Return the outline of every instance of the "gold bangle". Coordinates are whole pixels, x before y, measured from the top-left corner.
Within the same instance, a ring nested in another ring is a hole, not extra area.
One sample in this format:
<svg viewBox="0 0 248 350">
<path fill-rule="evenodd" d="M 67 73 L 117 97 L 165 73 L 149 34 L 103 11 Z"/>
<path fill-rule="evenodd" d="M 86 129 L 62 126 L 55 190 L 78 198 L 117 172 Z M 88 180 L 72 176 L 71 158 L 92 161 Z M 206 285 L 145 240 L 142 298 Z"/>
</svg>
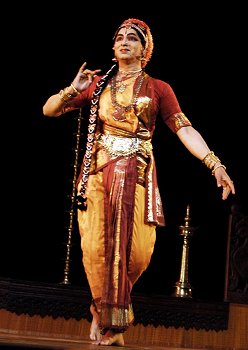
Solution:
<svg viewBox="0 0 248 350">
<path fill-rule="evenodd" d="M 78 94 L 76 95 L 80 94 L 80 91 L 76 89 L 74 85 L 73 84 L 72 82 L 70 85 L 72 87 L 75 92 L 76 93 Z"/>
<path fill-rule="evenodd" d="M 69 100 L 73 98 L 74 97 L 76 96 L 70 93 L 68 93 L 68 87 L 60 91 L 59 95 L 61 100 L 65 103 L 67 104 Z"/>
<path fill-rule="evenodd" d="M 202 162 L 211 170 L 213 169 L 216 164 L 216 163 L 220 163 L 220 159 L 216 156 L 215 155 L 213 151 L 211 151 L 203 158 Z"/>
<path fill-rule="evenodd" d="M 212 175 L 214 176 L 215 175 L 215 171 L 219 168 L 221 167 L 225 169 L 226 171 L 226 166 L 222 165 L 224 164 L 220 164 L 216 166 L 212 171 Z"/>
</svg>

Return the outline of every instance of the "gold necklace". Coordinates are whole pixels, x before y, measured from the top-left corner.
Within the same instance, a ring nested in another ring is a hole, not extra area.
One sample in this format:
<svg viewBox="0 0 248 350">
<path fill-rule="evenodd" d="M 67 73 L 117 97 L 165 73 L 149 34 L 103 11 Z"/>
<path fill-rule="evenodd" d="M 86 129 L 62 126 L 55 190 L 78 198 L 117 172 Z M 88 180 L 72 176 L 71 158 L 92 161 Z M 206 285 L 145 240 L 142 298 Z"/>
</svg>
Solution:
<svg viewBox="0 0 248 350">
<path fill-rule="evenodd" d="M 141 69 L 130 71 L 118 70 L 118 73 L 119 71 L 122 75 L 126 76 L 129 75 L 133 75 L 137 73 L 142 71 L 142 67 Z"/>
<path fill-rule="evenodd" d="M 116 91 L 120 93 L 123 93 L 126 89 L 133 81 L 133 79 L 136 79 L 136 77 L 128 77 L 121 80 L 117 80 L 116 78 Z M 123 82 L 125 81 L 128 80 L 128 82 L 126 83 Z"/>
<path fill-rule="evenodd" d="M 117 102 L 117 97 L 116 95 L 117 91 L 116 80 L 116 76 L 114 76 L 111 80 L 111 101 L 112 105 L 114 108 L 114 112 L 112 113 L 113 119 L 117 121 L 121 121 L 121 122 L 126 120 L 126 116 L 125 114 L 131 110 L 134 106 L 137 101 L 138 96 L 144 79 L 144 74 L 142 70 L 141 72 L 137 77 L 134 83 L 134 91 L 131 102 L 129 105 L 125 106 L 122 105 Z"/>
<path fill-rule="evenodd" d="M 120 70 L 117 72 L 121 74 L 119 76 L 117 73 L 116 82 L 116 91 L 120 93 L 123 93 L 126 89 L 127 86 L 130 85 L 130 82 L 126 83 L 123 83 L 123 81 L 133 78 L 134 78 L 137 73 L 141 73 L 142 69 L 138 69 L 140 70 L 130 71 L 124 71 Z"/>
</svg>

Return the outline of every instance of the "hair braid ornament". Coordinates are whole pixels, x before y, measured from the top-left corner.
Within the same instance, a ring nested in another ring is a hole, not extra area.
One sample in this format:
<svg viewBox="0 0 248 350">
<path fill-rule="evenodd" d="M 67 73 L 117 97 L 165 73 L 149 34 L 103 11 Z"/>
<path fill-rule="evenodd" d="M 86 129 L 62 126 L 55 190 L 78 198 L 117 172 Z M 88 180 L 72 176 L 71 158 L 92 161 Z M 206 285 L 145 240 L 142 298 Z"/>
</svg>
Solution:
<svg viewBox="0 0 248 350">
<path fill-rule="evenodd" d="M 76 199 L 76 204 L 78 209 L 85 210 L 87 209 L 87 198 L 85 194 L 86 193 L 87 183 L 89 175 L 91 162 L 92 158 L 92 153 L 95 136 L 95 132 L 97 124 L 97 118 L 99 105 L 99 101 L 101 93 L 106 85 L 112 73 L 116 67 L 115 63 L 107 72 L 97 83 L 91 101 L 90 113 L 89 117 L 88 132 L 87 136 L 86 149 L 83 159 L 82 180 L 81 184 L 80 193 Z"/>
<path fill-rule="evenodd" d="M 150 60 L 152 55 L 154 46 L 153 39 L 149 26 L 143 21 L 134 18 L 130 18 L 126 20 L 124 20 L 124 21 L 118 28 L 115 33 L 113 39 L 115 40 L 116 37 L 121 28 L 132 28 L 136 31 L 139 36 L 144 47 L 144 49 L 141 66 L 144 68 L 149 60 Z"/>
</svg>

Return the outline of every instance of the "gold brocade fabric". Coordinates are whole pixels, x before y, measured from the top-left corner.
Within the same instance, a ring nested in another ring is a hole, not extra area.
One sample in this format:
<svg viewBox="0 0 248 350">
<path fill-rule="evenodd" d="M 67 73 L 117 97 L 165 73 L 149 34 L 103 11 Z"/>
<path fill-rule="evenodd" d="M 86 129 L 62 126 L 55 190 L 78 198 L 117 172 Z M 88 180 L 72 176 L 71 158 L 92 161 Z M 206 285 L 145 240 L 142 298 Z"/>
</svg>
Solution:
<svg viewBox="0 0 248 350">
<path fill-rule="evenodd" d="M 138 119 L 134 112 L 132 111 L 126 114 L 126 121 L 120 121 L 114 120 L 113 115 L 115 108 L 112 106 L 111 99 L 110 85 L 108 85 L 104 90 L 101 95 L 99 106 L 99 116 L 102 122 L 107 126 L 112 126 L 128 132 L 135 133 L 138 125 Z M 122 94 L 118 92 L 116 93 L 118 102 L 122 105 L 126 106 L 130 104 L 132 99 L 133 93 L 133 84 L 131 84 L 126 87 L 125 94 Z"/>
<path fill-rule="evenodd" d="M 155 163 L 152 150 L 151 135 L 143 123 L 138 119 L 148 119 L 151 99 L 145 96 L 138 97 L 136 107 L 125 114 L 127 120 L 118 121 L 113 118 L 114 107 L 111 101 L 111 87 L 108 85 L 101 94 L 99 105 L 99 116 L 100 120 L 96 134 L 90 173 L 93 174 L 102 169 L 111 162 L 119 157 L 129 157 L 136 156 L 137 183 L 146 187 L 146 198 L 147 208 L 145 218 L 145 222 L 150 223 L 155 223 L 164 227 L 164 217 L 161 198 L 157 184 Z M 131 103 L 134 84 L 129 84 L 124 93 L 116 92 L 118 103 L 127 105 Z"/>
<path fill-rule="evenodd" d="M 175 133 L 176 132 L 181 128 L 186 126 L 190 126 L 192 125 L 188 118 L 186 117 L 184 113 L 180 112 L 181 113 L 177 113 L 171 116 L 169 123 L 169 125 L 172 125 Z"/>
<path fill-rule="evenodd" d="M 103 330 L 109 328 L 119 331 L 126 330 L 134 320 L 131 301 L 131 292 L 134 284 L 149 265 L 153 251 L 156 237 L 156 226 L 165 226 L 162 204 L 157 182 L 156 168 L 151 141 L 157 115 L 160 113 L 166 124 L 175 132 L 181 127 L 189 125 L 180 108 L 170 87 L 161 81 L 153 79 L 146 75 L 142 81 L 142 85 L 124 81 L 125 86 L 117 87 L 112 79 L 112 97 L 110 85 L 106 86 L 100 95 L 97 122 L 94 131 L 94 141 L 87 150 L 91 154 L 90 171 L 86 185 L 87 210 L 78 210 L 78 219 L 83 255 L 83 262 L 93 299 L 99 313 L 100 321 L 99 325 Z M 74 106 L 78 105 L 91 95 L 82 93 L 75 102 Z M 82 180 L 88 169 L 82 168 L 81 175 L 81 181 L 78 185 L 79 193 Z M 89 121 L 89 130 L 92 125 Z"/>
<path fill-rule="evenodd" d="M 94 162 L 88 181 L 86 196 L 87 196 L 87 210 L 78 212 L 79 228 L 82 240 L 83 262 L 94 300 L 100 313 L 100 325 L 101 329 L 110 328 L 115 328 L 119 330 L 125 330 L 133 321 L 133 314 L 130 294 L 133 285 L 148 265 L 154 248 L 155 240 L 155 223 L 149 223 L 144 219 L 147 215 L 145 175 L 152 155 L 151 139 L 146 131 L 147 139 L 138 137 L 136 131 L 139 121 L 133 110 L 128 113 L 125 121 L 117 121 L 112 118 L 112 110 L 110 91 L 108 86 L 100 98 L 100 117 L 103 128 L 96 133 L 93 158 Z"/>
<path fill-rule="evenodd" d="M 105 248 L 104 241 L 105 237 L 104 230 L 104 196 L 103 175 L 101 171 L 96 174 L 90 176 L 87 190 L 88 206 L 88 210 L 84 211 L 78 210 L 78 218 L 79 230 L 81 238 L 81 244 L 83 251 L 83 263 L 93 298 L 96 304 L 98 312 L 101 314 L 101 301 L 104 285 L 104 277 L 106 265 Z M 134 219 L 132 238 L 132 242 L 128 266 L 128 277 L 131 288 L 148 266 L 153 252 L 156 238 L 156 226 L 152 224 L 144 224 L 145 204 L 145 187 L 136 184 L 135 194 Z M 112 324 L 116 326 L 121 324 L 125 326 L 130 325 L 133 321 L 133 315 L 132 306 L 130 303 L 128 308 L 112 308 L 104 309 L 104 314 L 101 319 L 107 320 L 108 324 Z"/>
<path fill-rule="evenodd" d="M 145 108 L 147 103 L 149 103 L 149 98 L 141 98 L 140 103 L 136 103 L 136 110 L 133 109 L 125 114 L 126 120 L 124 121 L 118 121 L 113 118 L 114 107 L 111 102 L 111 96 L 110 85 L 107 86 L 101 95 L 99 107 L 99 116 L 102 123 L 102 131 L 104 135 L 111 135 L 124 138 L 137 138 L 138 135 L 135 133 L 138 127 L 141 129 L 142 137 L 149 140 L 140 140 L 139 147 L 137 154 L 137 161 L 138 183 L 144 186 L 145 184 L 145 175 L 150 156 L 152 152 L 152 146 L 150 137 L 150 133 L 139 125 L 139 120 L 137 114 L 139 115 Z M 95 151 L 96 153 L 95 162 L 91 170 L 94 172 L 112 159 L 111 152 L 108 152 L 108 149 L 101 140 L 101 133 L 97 133 L 96 140 Z M 118 102 L 119 103 L 125 106 L 130 104 L 132 99 L 134 81 L 133 81 L 125 87 L 125 94 L 118 92 L 116 93 Z"/>
<path fill-rule="evenodd" d="M 137 156 L 137 166 L 136 166 L 138 177 L 137 183 L 138 183 L 144 186 L 145 184 L 145 179 L 146 171 L 152 152 L 152 145 L 150 140 L 142 140 L 137 138 L 118 136 L 119 133 L 114 134 L 113 129 L 111 134 L 104 133 L 106 134 L 100 136 L 97 142 L 96 159 L 96 167 L 95 172 L 97 171 L 110 161 L 121 156 Z"/>
</svg>

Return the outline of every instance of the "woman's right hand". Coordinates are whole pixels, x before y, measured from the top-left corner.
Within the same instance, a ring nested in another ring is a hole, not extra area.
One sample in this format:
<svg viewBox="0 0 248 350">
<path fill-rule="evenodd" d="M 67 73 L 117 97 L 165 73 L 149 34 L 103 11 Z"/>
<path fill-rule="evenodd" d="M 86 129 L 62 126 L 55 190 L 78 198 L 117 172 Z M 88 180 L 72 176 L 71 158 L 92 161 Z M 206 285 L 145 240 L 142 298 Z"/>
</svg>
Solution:
<svg viewBox="0 0 248 350">
<path fill-rule="evenodd" d="M 87 64 L 85 61 L 82 66 L 80 68 L 77 74 L 72 83 L 73 86 L 78 92 L 79 93 L 84 90 L 88 88 L 92 82 L 95 75 L 101 71 L 101 69 L 92 70 L 86 69 L 85 68 Z"/>
<path fill-rule="evenodd" d="M 100 69 L 93 70 L 85 69 L 86 65 L 86 62 L 84 62 L 70 86 L 69 86 L 62 90 L 60 92 L 49 97 L 43 106 L 43 115 L 51 117 L 57 117 L 73 108 L 68 108 L 67 103 L 70 99 L 74 97 L 82 91 L 88 88 L 92 82 L 94 77 L 97 73 L 101 71 Z"/>
</svg>

